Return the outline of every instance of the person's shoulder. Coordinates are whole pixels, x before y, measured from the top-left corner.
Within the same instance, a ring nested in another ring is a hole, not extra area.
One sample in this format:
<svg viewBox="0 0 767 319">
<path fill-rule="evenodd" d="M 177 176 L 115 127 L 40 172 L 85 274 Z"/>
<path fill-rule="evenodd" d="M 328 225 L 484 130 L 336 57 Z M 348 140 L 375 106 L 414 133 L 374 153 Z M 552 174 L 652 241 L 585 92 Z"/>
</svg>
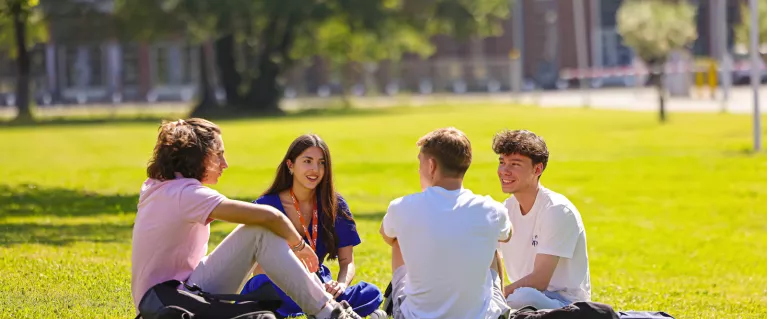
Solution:
<svg viewBox="0 0 767 319">
<path fill-rule="evenodd" d="M 390 201 L 389 206 L 389 210 L 406 208 L 421 204 L 422 202 L 426 200 L 425 192 L 417 192 L 419 193 L 414 193 L 402 196 L 394 199 Z"/>
<path fill-rule="evenodd" d="M 349 208 L 348 204 L 346 200 L 340 193 L 336 193 L 336 198 L 339 209 L 344 210 L 349 210 Z"/>
<path fill-rule="evenodd" d="M 565 195 L 546 188 L 542 188 L 542 194 L 545 196 L 546 204 L 544 208 L 544 216 L 551 218 L 567 218 L 576 221 L 580 221 L 580 214 L 575 206 Z"/>
<path fill-rule="evenodd" d="M 336 193 L 337 209 L 338 212 L 337 217 L 340 218 L 342 217 L 342 213 L 346 215 L 348 216 L 346 217 L 353 218 L 352 213 L 348 203 L 344 197 L 339 193 Z"/>
<path fill-rule="evenodd" d="M 576 210 L 575 205 L 571 202 L 569 198 L 562 194 L 547 188 L 541 186 L 541 194 L 547 205 L 545 206 L 551 207 L 562 208 L 566 208 L 570 210 Z"/>
<path fill-rule="evenodd" d="M 169 193 L 194 194 L 218 194 L 218 191 L 202 184 L 199 180 L 191 178 L 184 178 L 182 177 L 171 180 L 168 180 L 161 183 L 160 184 L 164 191 Z"/>
<path fill-rule="evenodd" d="M 257 198 L 256 200 L 252 201 L 252 203 L 259 204 L 274 206 L 280 201 L 279 195 L 277 194 L 264 194 Z"/>
<path fill-rule="evenodd" d="M 474 203 L 479 204 L 484 208 L 491 209 L 495 211 L 502 212 L 506 212 L 506 207 L 504 202 L 500 202 L 494 199 L 491 195 L 486 195 L 476 194 L 472 192 L 468 194 L 472 197 Z"/>
</svg>

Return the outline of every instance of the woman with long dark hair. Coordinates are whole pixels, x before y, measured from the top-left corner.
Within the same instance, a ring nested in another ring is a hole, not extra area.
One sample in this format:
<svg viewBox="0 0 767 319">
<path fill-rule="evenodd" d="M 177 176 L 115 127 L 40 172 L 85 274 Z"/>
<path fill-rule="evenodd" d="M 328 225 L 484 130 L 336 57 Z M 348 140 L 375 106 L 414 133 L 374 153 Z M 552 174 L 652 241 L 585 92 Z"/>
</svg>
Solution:
<svg viewBox="0 0 767 319">
<path fill-rule="evenodd" d="M 224 154 L 224 144 L 220 128 L 215 123 L 202 119 L 194 118 L 163 123 L 158 134 L 153 153 L 147 168 L 147 178 L 142 185 L 133 229 L 131 283 L 132 297 L 137 311 L 143 297 L 151 287 L 172 279 L 198 286 L 209 293 L 224 294 L 236 293 L 257 264 L 281 287 L 306 308 L 310 318 L 323 319 L 359 318 L 346 302 L 335 302 L 312 273 L 318 270 L 317 256 L 284 214 L 273 207 L 230 199 L 208 186 L 217 184 L 228 164 Z M 239 224 L 211 253 L 206 253 L 210 237 L 210 223 L 216 220 Z"/>
<path fill-rule="evenodd" d="M 326 291 L 335 297 L 337 301 L 346 300 L 357 314 L 364 317 L 377 310 L 384 298 L 379 288 L 372 284 L 363 282 L 350 286 L 355 274 L 353 247 L 360 244 L 361 240 L 347 203 L 336 191 L 334 187 L 330 153 L 327 144 L 316 134 L 307 134 L 298 137 L 292 142 L 278 168 L 274 182 L 254 203 L 273 206 L 285 214 L 291 221 L 296 229 L 316 252 L 320 265 L 317 275 L 324 284 Z M 283 300 L 283 305 L 277 312 L 283 316 L 298 316 L 304 312 L 291 298 L 276 287 Z M 272 283 L 271 279 L 256 269 L 255 276 L 248 281 L 241 293 L 246 293 L 254 291 L 264 284 Z M 338 260 L 339 271 L 334 281 L 329 268 L 322 263 L 326 260 Z"/>
</svg>

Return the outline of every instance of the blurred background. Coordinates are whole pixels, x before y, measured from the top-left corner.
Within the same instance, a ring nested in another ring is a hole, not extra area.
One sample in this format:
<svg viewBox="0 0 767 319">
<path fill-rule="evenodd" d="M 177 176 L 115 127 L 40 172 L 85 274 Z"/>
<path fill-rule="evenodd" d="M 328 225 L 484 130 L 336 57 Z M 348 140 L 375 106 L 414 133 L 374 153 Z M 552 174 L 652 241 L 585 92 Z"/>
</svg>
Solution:
<svg viewBox="0 0 767 319">
<path fill-rule="evenodd" d="M 276 0 L 249 1 L 229 0 L 2 0 L 0 15 L 0 108 L 5 118 L 27 117 L 29 103 L 43 108 L 55 106 L 119 106 L 160 103 L 170 107 L 190 108 L 200 115 L 224 112 L 238 114 L 278 111 L 280 107 L 300 107 L 345 104 L 405 104 L 445 95 L 500 100 L 531 98 L 536 103 L 553 96 L 555 105 L 600 105 L 600 96 L 616 107 L 616 93 L 632 100 L 654 84 L 668 97 L 704 100 L 694 108 L 726 109 L 732 99 L 736 101 L 735 109 L 750 110 L 750 93 L 738 91 L 737 87 L 749 83 L 752 63 L 748 58 L 748 0 L 661 0 L 639 1 L 603 0 L 440 0 L 436 1 L 418 0 Z M 652 90 L 639 100 L 654 107 L 656 99 Z M 630 3 L 637 7 L 623 9 L 631 13 L 621 18 L 620 10 Z M 762 71 L 765 65 L 760 59 L 755 67 Z"/>
</svg>

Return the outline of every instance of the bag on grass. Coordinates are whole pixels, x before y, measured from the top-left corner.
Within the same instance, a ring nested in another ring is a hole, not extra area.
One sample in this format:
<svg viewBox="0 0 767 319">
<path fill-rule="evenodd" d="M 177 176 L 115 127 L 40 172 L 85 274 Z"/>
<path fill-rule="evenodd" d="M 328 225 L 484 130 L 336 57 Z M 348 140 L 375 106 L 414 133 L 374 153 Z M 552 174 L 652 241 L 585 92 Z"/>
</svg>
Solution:
<svg viewBox="0 0 767 319">
<path fill-rule="evenodd" d="M 610 305 L 594 302 L 576 302 L 561 308 L 553 309 L 545 309 L 539 310 L 531 306 L 524 307 L 510 313 L 508 319 L 597 319 L 620 319 L 617 314 Z"/>
<path fill-rule="evenodd" d="M 189 291 L 178 289 L 182 282 L 175 280 L 170 280 L 154 286 L 145 293 L 138 306 L 139 313 L 136 319 L 228 319 L 276 319 L 274 312 L 282 305 L 282 300 L 271 285 L 264 285 L 259 289 L 249 294 L 242 295 L 234 294 L 212 294 L 204 291 L 195 285 L 191 286 L 183 284 Z"/>
</svg>

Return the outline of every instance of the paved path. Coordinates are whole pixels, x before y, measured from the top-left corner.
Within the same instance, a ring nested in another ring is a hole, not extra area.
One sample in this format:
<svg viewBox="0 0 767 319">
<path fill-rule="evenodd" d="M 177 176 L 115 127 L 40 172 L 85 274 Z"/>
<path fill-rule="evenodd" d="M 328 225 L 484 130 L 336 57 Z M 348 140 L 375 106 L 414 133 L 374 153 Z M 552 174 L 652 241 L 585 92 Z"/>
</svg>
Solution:
<svg viewBox="0 0 767 319">
<path fill-rule="evenodd" d="M 656 112 L 658 107 L 657 94 L 653 88 L 643 88 L 629 89 L 620 88 L 616 89 L 595 89 L 584 91 L 573 89 L 558 91 L 547 91 L 533 92 L 514 95 L 509 93 L 483 94 L 442 94 L 387 97 L 354 97 L 350 99 L 355 107 L 364 107 L 369 108 L 399 106 L 423 106 L 443 104 L 467 104 L 467 105 L 520 103 L 538 105 L 545 107 L 582 107 L 586 102 L 593 108 Z M 671 97 L 667 99 L 668 112 L 721 112 L 723 106 L 730 113 L 753 114 L 753 98 L 751 89 L 747 86 L 732 88 L 729 101 L 725 104 L 721 100 L 719 91 L 716 101 L 706 97 Z M 41 114 L 53 116 L 87 114 L 95 115 L 108 114 L 115 111 L 115 105 L 83 105 L 44 107 L 38 108 Z M 118 113 L 136 114 L 182 112 L 188 110 L 190 104 L 180 103 L 163 103 L 161 104 L 122 104 L 117 106 Z M 283 100 L 283 109 L 298 109 L 337 106 L 342 102 L 339 98 L 300 98 Z M 760 89 L 761 114 L 767 113 L 767 85 Z M 15 115 L 15 109 L 10 107 L 0 107 L 0 118 L 8 118 Z"/>
</svg>

